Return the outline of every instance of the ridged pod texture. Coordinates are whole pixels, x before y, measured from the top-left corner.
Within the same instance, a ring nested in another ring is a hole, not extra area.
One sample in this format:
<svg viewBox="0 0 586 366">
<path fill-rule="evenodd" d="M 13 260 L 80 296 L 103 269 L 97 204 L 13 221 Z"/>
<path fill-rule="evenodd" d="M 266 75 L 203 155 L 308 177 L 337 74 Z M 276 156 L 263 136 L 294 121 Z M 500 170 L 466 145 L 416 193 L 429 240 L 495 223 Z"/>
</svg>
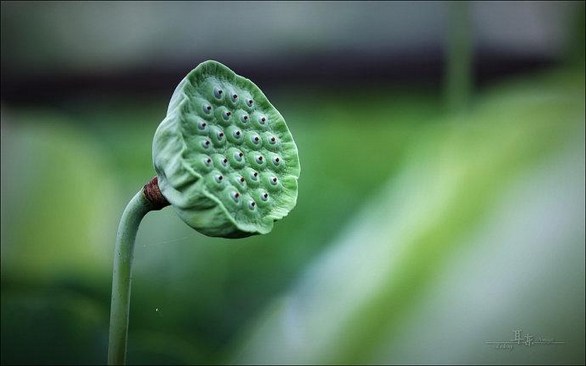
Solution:
<svg viewBox="0 0 586 366">
<path fill-rule="evenodd" d="M 161 192 L 185 222 L 198 231 L 209 236 L 235 238 L 271 232 L 274 223 L 288 214 L 296 204 L 298 191 L 297 182 L 300 172 L 300 166 L 297 147 L 283 117 L 254 83 L 236 74 L 227 67 L 217 61 L 205 61 L 199 65 L 182 80 L 173 93 L 166 116 L 156 131 L 153 142 L 153 161 Z"/>
</svg>

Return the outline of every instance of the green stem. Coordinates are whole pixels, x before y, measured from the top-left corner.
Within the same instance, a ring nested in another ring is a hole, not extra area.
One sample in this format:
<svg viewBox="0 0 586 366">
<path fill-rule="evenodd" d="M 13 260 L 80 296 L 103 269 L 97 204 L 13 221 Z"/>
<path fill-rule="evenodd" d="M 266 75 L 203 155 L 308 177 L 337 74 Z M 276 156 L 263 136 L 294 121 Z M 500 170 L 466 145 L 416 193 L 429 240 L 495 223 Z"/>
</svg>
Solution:
<svg viewBox="0 0 586 366">
<path fill-rule="evenodd" d="M 125 364 L 127 340 L 131 284 L 131 273 L 135 240 L 140 222 L 145 215 L 150 211 L 154 209 L 153 205 L 144 195 L 144 189 L 142 189 L 130 200 L 123 213 L 118 228 L 114 255 L 113 276 L 111 306 L 109 338 L 108 361 L 108 365 L 121 364 Z"/>
</svg>

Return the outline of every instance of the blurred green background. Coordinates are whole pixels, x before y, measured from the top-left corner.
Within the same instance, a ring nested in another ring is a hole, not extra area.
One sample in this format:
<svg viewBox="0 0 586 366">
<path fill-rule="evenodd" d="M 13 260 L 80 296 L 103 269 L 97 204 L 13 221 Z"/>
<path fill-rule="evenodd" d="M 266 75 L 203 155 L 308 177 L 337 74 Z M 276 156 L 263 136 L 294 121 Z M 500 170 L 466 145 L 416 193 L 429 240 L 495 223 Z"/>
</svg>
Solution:
<svg viewBox="0 0 586 366">
<path fill-rule="evenodd" d="M 256 82 L 286 119 L 300 150 L 301 167 L 298 205 L 270 234 L 238 240 L 208 238 L 188 228 L 170 208 L 146 215 L 137 238 L 129 330 L 128 362 L 132 364 L 425 363 L 583 364 L 585 360 L 585 201 L 584 2 L 96 2 L 2 2 L 1 29 L 1 364 L 101 364 L 106 362 L 113 248 L 117 222 L 127 201 L 153 176 L 150 142 L 175 86 L 187 72 L 206 59 L 215 59 Z"/>
</svg>

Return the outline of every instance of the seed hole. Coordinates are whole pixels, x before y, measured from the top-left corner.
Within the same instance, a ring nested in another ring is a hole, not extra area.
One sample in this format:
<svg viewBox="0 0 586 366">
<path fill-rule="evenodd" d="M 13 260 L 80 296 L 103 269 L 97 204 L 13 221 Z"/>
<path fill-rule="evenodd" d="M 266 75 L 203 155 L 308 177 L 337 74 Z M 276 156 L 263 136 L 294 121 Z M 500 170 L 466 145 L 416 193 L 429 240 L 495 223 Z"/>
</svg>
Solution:
<svg viewBox="0 0 586 366">
<path fill-rule="evenodd" d="M 245 181 L 244 177 L 240 176 L 239 181 L 241 182 L 239 183 L 244 183 Z"/>
<path fill-rule="evenodd" d="M 223 132 L 219 132 L 218 135 L 218 139 L 220 140 L 224 137 L 224 133 Z"/>
<path fill-rule="evenodd" d="M 275 177 L 274 176 L 271 180 L 271 183 L 274 185 L 276 185 L 278 181 L 279 180 Z"/>
<path fill-rule="evenodd" d="M 206 140 L 203 141 L 202 144 L 205 149 L 207 149 L 209 147 L 210 143 L 210 141 L 206 139 Z"/>
<path fill-rule="evenodd" d="M 247 101 L 247 105 L 251 107 L 254 103 L 255 102 L 251 99 L 248 99 Z"/>
<path fill-rule="evenodd" d="M 233 156 L 236 161 L 241 161 L 243 156 L 243 153 L 241 152 L 235 152 Z"/>
<path fill-rule="evenodd" d="M 204 161 L 205 164 L 209 166 L 212 162 L 213 161 L 209 158 L 206 158 Z"/>
<path fill-rule="evenodd" d="M 223 90 L 218 88 L 214 88 L 214 96 L 218 99 L 220 99 L 223 93 Z"/>
<path fill-rule="evenodd" d="M 256 202 L 254 201 L 250 201 L 249 203 L 249 207 L 252 211 L 255 207 L 256 205 Z"/>
<path fill-rule="evenodd" d="M 225 157 L 222 161 L 222 163 L 224 166 L 227 165 L 228 161 Z"/>
<path fill-rule="evenodd" d="M 204 113 L 208 114 L 210 113 L 212 109 L 211 105 L 207 104 L 205 105 L 204 106 Z"/>
<path fill-rule="evenodd" d="M 267 201 L 269 196 L 268 193 L 265 192 L 261 197 L 263 201 Z"/>
<path fill-rule="evenodd" d="M 270 143 L 273 144 L 277 143 L 276 142 L 276 139 L 273 135 L 270 139 Z"/>
<path fill-rule="evenodd" d="M 238 95 L 237 94 L 233 94 L 232 97 L 232 98 L 235 102 L 238 98 Z"/>
<path fill-rule="evenodd" d="M 221 183 L 223 180 L 223 176 L 221 175 L 216 175 L 215 180 L 217 181 L 215 182 Z"/>
<path fill-rule="evenodd" d="M 199 122 L 198 127 L 200 130 L 204 130 L 207 125 L 207 123 L 205 122 Z"/>
</svg>

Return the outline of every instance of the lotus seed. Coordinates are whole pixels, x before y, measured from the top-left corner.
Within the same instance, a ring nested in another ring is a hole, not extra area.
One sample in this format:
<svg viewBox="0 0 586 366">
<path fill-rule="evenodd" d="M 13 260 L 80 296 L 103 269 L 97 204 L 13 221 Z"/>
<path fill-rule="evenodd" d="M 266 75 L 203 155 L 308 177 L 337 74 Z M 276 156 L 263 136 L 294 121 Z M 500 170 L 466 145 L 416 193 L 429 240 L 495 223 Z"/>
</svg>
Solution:
<svg viewBox="0 0 586 366">
<path fill-rule="evenodd" d="M 267 201 L 269 196 L 269 195 L 266 191 L 261 197 L 261 198 L 263 201 Z"/>
<path fill-rule="evenodd" d="M 275 185 L 279 182 L 278 181 L 277 177 L 272 177 L 271 180 L 271 184 Z"/>
<path fill-rule="evenodd" d="M 236 101 L 238 99 L 238 95 L 237 94 L 233 94 L 232 97 L 233 101 Z"/>
<path fill-rule="evenodd" d="M 243 170 L 242 174 L 246 180 L 246 183 L 252 187 L 257 187 L 260 182 L 259 177 L 259 173 L 255 170 L 249 167 L 245 167 Z"/>
<path fill-rule="evenodd" d="M 222 98 L 223 90 L 218 88 L 215 88 L 214 91 L 214 95 L 217 99 L 221 99 Z"/>
<path fill-rule="evenodd" d="M 243 114 L 241 117 L 241 121 L 246 124 L 248 122 L 249 116 L 247 114 Z"/>
<path fill-rule="evenodd" d="M 275 136 L 271 136 L 269 139 L 269 143 L 272 145 L 275 145 L 277 142 L 277 140 Z"/>
<path fill-rule="evenodd" d="M 250 201 L 248 207 L 250 208 L 248 209 L 254 210 L 256 205 L 256 202 L 254 201 Z"/>
<path fill-rule="evenodd" d="M 274 165 L 277 165 L 277 167 L 280 163 L 280 158 L 278 157 L 274 157 L 273 160 Z"/>
<path fill-rule="evenodd" d="M 221 175 L 216 175 L 216 176 L 215 178 L 218 183 L 222 182 L 223 178 L 223 176 Z"/>
<path fill-rule="evenodd" d="M 229 142 L 235 145 L 239 145 L 242 143 L 243 139 L 243 131 L 235 125 L 231 125 L 226 127 L 224 131 Z"/>
<path fill-rule="evenodd" d="M 202 142 L 202 146 L 206 149 L 209 147 L 211 142 L 207 139 Z"/>
<path fill-rule="evenodd" d="M 231 112 L 229 111 L 225 111 L 222 114 L 222 118 L 223 116 L 224 120 L 228 120 L 230 118 L 231 114 Z"/>
<path fill-rule="evenodd" d="M 206 122 L 201 121 L 198 123 L 198 127 L 200 130 L 204 130 L 206 128 L 207 124 Z"/>
<path fill-rule="evenodd" d="M 235 160 L 238 161 L 242 161 L 242 158 L 244 154 L 240 151 L 235 151 L 233 155 Z"/>
<path fill-rule="evenodd" d="M 250 140 L 252 144 L 257 145 L 260 143 L 260 137 L 256 134 L 254 134 L 250 136 Z"/>
<path fill-rule="evenodd" d="M 209 138 L 213 143 L 215 147 L 220 147 L 224 145 L 225 143 L 225 135 L 224 131 L 220 128 L 216 126 L 210 126 L 210 134 Z"/>
<path fill-rule="evenodd" d="M 260 144 L 259 143 L 260 141 L 256 139 L 257 135 L 255 134 L 253 134 L 247 133 L 247 137 L 245 140 L 247 147 L 251 148 L 253 150 L 247 149 L 250 151 L 254 151 L 258 148 Z"/>
<path fill-rule="evenodd" d="M 203 109 L 204 113 L 209 114 L 211 113 L 212 109 L 211 105 L 207 104 L 206 103 L 203 107 Z"/>
<path fill-rule="evenodd" d="M 210 166 L 212 162 L 211 158 L 208 157 L 204 159 L 204 164 L 208 166 Z"/>
<path fill-rule="evenodd" d="M 231 195 L 234 201 L 237 202 L 239 201 L 240 193 L 236 192 L 232 192 Z"/>
<path fill-rule="evenodd" d="M 252 99 L 248 99 L 246 102 L 249 107 L 252 107 L 254 103 L 254 101 Z"/>
</svg>

